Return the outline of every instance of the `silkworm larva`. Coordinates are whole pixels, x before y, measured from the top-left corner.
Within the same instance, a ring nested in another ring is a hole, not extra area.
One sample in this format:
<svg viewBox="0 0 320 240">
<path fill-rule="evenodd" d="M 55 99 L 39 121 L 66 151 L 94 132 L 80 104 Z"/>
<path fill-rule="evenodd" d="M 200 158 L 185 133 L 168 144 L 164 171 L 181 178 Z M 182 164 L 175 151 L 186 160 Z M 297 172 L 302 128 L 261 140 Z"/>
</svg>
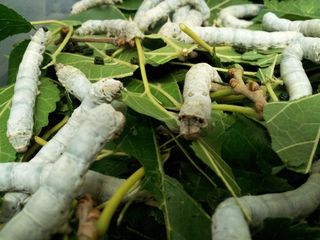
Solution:
<svg viewBox="0 0 320 240">
<path fill-rule="evenodd" d="M 78 100 L 82 101 L 84 98 L 88 93 L 91 86 L 90 82 L 84 74 L 83 72 L 76 68 L 68 65 L 58 64 L 56 64 L 55 67 L 57 76 L 60 83 L 65 87 L 68 92 L 75 96 Z"/>
<path fill-rule="evenodd" d="M 137 22 L 142 18 L 146 11 L 148 11 L 148 10 L 153 8 L 154 7 L 162 1 L 164 0 L 144 0 L 140 5 L 134 17 L 134 21 Z"/>
<path fill-rule="evenodd" d="M 263 17 L 262 24 L 264 29 L 268 31 L 295 31 L 300 32 L 305 36 L 316 37 L 320 37 L 320 21 L 319 19 L 315 19 L 300 21 L 293 21 L 286 19 L 282 18 L 278 18 L 274 13 L 268 12 Z"/>
<path fill-rule="evenodd" d="M 312 87 L 310 82 L 303 68 L 302 62 L 301 62 L 303 58 L 310 60 L 316 63 L 320 63 L 320 39 L 316 38 L 311 38 L 305 37 L 297 40 L 284 49 L 281 60 L 280 64 L 280 68 L 281 76 L 285 84 L 291 101 L 302 97 L 312 95 Z"/>
<path fill-rule="evenodd" d="M 201 129 L 207 126 L 211 116 L 211 101 L 210 96 L 211 82 L 216 81 L 221 81 L 219 76 L 211 66 L 205 63 L 200 63 L 193 66 L 189 70 L 186 75 L 183 91 L 183 95 L 184 101 L 181 108 L 179 113 L 180 125 L 180 133 L 187 139 L 195 139 L 199 134 Z"/>
<path fill-rule="evenodd" d="M 69 213 L 68 210 L 72 201 L 76 196 L 80 189 L 83 182 L 83 178 L 95 156 L 99 152 L 106 142 L 110 141 L 117 136 L 124 126 L 125 120 L 124 116 L 119 112 L 115 111 L 109 104 L 101 104 L 89 112 L 89 116 L 80 126 L 77 132 L 70 141 L 62 156 L 54 163 L 52 169 L 48 174 L 42 185 L 32 196 L 22 211 L 15 216 L 3 227 L 0 233 L 0 239 L 31 240 L 37 240 L 48 239 L 50 235 L 58 230 L 61 225 L 65 222 Z"/>
<path fill-rule="evenodd" d="M 196 10 L 200 11 L 202 15 L 204 20 L 207 20 L 210 16 L 210 10 L 204 0 L 197 0 L 199 1 L 191 0 L 164 0 L 151 9 L 148 10 L 144 12 L 144 14 L 139 17 L 135 17 L 135 21 L 138 25 L 140 29 L 144 31 L 148 30 L 149 26 L 159 21 L 160 19 L 165 18 L 172 12 L 179 8 L 180 7 L 185 5 L 189 5 L 193 6 Z"/>
<path fill-rule="evenodd" d="M 301 33 L 288 31 L 286 32 L 274 32 L 256 31 L 245 29 L 228 28 L 206 27 L 190 26 L 191 29 L 202 39 L 209 44 L 216 45 L 229 45 L 241 48 L 248 49 L 259 49 L 278 48 L 282 48 L 286 47 L 289 43 L 303 36 Z M 178 35 L 177 39 L 188 43 L 192 43 L 193 41 L 190 37 L 183 33 Z"/>
<path fill-rule="evenodd" d="M 129 41 L 130 40 L 134 39 L 136 37 L 143 38 L 143 34 L 139 29 L 136 23 L 132 21 L 129 21 L 120 19 L 116 19 L 114 20 L 89 20 L 83 23 L 82 23 L 81 27 L 76 30 L 75 33 L 79 35 L 89 35 L 93 34 L 104 33 L 108 36 L 118 37 L 122 37 Z"/>
<path fill-rule="evenodd" d="M 0 165 L 0 172 L 2 173 L 0 177 L 0 192 L 22 192 L 30 194 L 36 192 L 43 182 L 47 177 L 50 171 L 52 170 L 53 164 L 39 163 L 32 163 L 5 163 Z M 80 196 L 87 193 L 93 196 L 97 202 L 101 202 L 105 201 L 109 198 L 124 181 L 124 179 L 109 176 L 92 171 L 88 171 L 84 177 L 84 182 L 79 191 L 77 196 Z"/>
<path fill-rule="evenodd" d="M 313 170 L 306 183 L 294 190 L 282 193 L 267 194 L 256 196 L 245 196 L 237 199 L 237 201 L 233 198 L 230 198 L 220 203 L 212 217 L 212 239 L 217 240 L 239 240 L 237 239 L 247 240 L 251 240 L 248 224 L 239 206 L 238 201 L 251 218 L 250 224 L 254 227 L 261 226 L 266 218 L 302 218 L 307 216 L 315 210 L 319 206 L 320 200 L 320 173 L 319 162 L 316 162 L 313 167 Z"/>
<path fill-rule="evenodd" d="M 203 18 L 201 13 L 199 11 L 192 9 L 191 10 L 189 6 L 183 6 L 176 11 L 173 16 L 173 22 L 169 21 L 163 25 L 160 29 L 158 33 L 166 36 L 176 38 L 181 31 L 180 30 L 179 23 L 183 23 L 190 26 L 201 26 L 203 22 Z"/>
<path fill-rule="evenodd" d="M 219 14 L 217 21 L 218 24 L 225 27 L 242 28 L 246 28 L 253 24 L 253 23 L 254 22 L 241 19 L 239 18 L 252 17 L 257 16 L 262 8 L 263 8 L 263 4 L 243 4 L 239 5 L 233 5 L 222 9 Z"/>
<path fill-rule="evenodd" d="M 37 154 L 29 161 L 33 163 L 53 163 L 60 157 L 71 139 L 77 131 L 83 120 L 87 118 L 89 110 L 95 107 L 102 103 L 110 103 L 115 97 L 119 95 L 123 87 L 122 82 L 112 79 L 104 79 L 91 85 L 90 88 L 79 107 L 75 110 L 68 121 L 47 144 L 43 146 Z M 2 212 L 2 216 L 1 221 L 4 222 L 18 211 L 20 210 L 25 201 L 29 196 L 22 193 L 8 193 L 3 197 Z M 58 71 L 62 70 L 62 65 L 59 65 Z M 83 92 L 77 96 L 83 97 Z M 73 90 L 74 93 L 78 87 L 75 87 Z M 70 80 L 69 78 L 64 80 Z"/>
<path fill-rule="evenodd" d="M 40 74 L 39 66 L 43 59 L 42 55 L 45 49 L 45 45 L 50 35 L 50 32 L 46 31 L 41 27 L 34 35 L 29 43 L 21 61 L 17 75 L 10 113 L 7 125 L 7 136 L 11 144 L 17 152 L 25 152 L 30 142 L 33 131 L 33 115 L 35 102 L 38 91 L 38 83 L 39 85 L 38 77 Z"/>
<path fill-rule="evenodd" d="M 72 5 L 71 11 L 70 14 L 77 14 L 86 10 L 93 7 L 101 5 L 108 4 L 122 3 L 122 0 L 81 0 Z"/>
</svg>

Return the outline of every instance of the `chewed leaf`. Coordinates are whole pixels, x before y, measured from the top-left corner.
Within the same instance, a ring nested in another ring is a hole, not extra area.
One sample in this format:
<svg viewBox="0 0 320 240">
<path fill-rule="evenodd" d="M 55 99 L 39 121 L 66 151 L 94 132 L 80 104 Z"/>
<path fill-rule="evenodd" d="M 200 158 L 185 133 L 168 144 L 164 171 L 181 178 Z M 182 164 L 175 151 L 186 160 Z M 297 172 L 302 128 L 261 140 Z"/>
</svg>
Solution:
<svg viewBox="0 0 320 240">
<path fill-rule="evenodd" d="M 20 33 L 29 32 L 33 27 L 29 22 L 20 15 L 13 10 L 1 4 L 0 5 L 0 41 L 8 37 L 9 36 L 14 35 Z"/>
<path fill-rule="evenodd" d="M 14 90 L 14 85 L 10 85 L 5 88 L 0 88 L 0 163 L 9 162 L 14 161 L 16 157 L 16 153 L 14 149 L 9 142 L 6 134 L 7 126 L 7 121 L 9 116 L 12 97 Z"/>
<path fill-rule="evenodd" d="M 99 79 L 108 77 L 109 78 L 120 78 L 133 75 L 134 71 L 137 69 L 137 65 L 130 64 L 130 63 L 115 59 L 105 55 L 104 61 L 104 65 L 99 65 L 94 63 L 94 57 L 82 56 L 77 54 L 67 53 L 60 53 L 57 58 L 57 62 L 73 66 L 81 70 L 90 80 L 95 81 L 99 80 Z"/>
<path fill-rule="evenodd" d="M 50 79 L 46 78 L 42 78 L 40 81 L 41 83 L 39 87 L 39 92 L 41 93 L 37 96 L 35 108 L 35 115 L 34 134 L 39 134 L 42 128 L 48 124 L 48 115 L 56 109 L 56 104 L 60 99 L 59 93 L 60 93 L 58 88 Z"/>
<path fill-rule="evenodd" d="M 223 182 L 224 183 L 231 194 L 231 195 L 235 197 L 240 195 L 240 191 L 241 191 L 235 179 L 231 169 L 223 160 L 213 147 L 208 145 L 206 142 L 201 139 L 197 139 L 199 140 L 194 141 L 191 146 L 197 156 L 214 171 L 217 175 Z"/>
<path fill-rule="evenodd" d="M 276 102 L 267 104 L 264 110 L 264 117 L 266 121 L 266 125 L 272 139 L 272 146 L 286 166 L 294 171 L 308 173 L 310 169 L 320 137 L 320 113 L 319 108 L 320 94 L 315 94 L 315 95 L 294 101 L 286 102 Z"/>
<path fill-rule="evenodd" d="M 163 64 L 173 59 L 178 58 L 183 58 L 188 56 L 191 52 L 197 48 L 198 47 L 194 44 L 189 44 L 177 41 L 177 40 L 155 34 L 153 35 L 149 35 L 148 38 L 159 39 L 163 39 L 163 40 L 167 45 L 161 48 L 152 51 L 146 52 L 145 53 L 146 58 L 146 62 L 150 64 L 155 66 Z"/>
</svg>

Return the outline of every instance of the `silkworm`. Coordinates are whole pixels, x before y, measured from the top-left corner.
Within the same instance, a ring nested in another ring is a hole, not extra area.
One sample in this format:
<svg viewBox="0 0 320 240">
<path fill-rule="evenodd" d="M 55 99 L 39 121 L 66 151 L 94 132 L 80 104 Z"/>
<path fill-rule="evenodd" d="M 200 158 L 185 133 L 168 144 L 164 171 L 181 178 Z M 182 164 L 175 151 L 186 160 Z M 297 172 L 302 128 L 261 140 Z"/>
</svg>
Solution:
<svg viewBox="0 0 320 240">
<path fill-rule="evenodd" d="M 242 28 L 246 28 L 253 24 L 253 23 L 254 22 L 241 19 L 241 18 L 257 16 L 262 8 L 263 8 L 263 4 L 243 4 L 239 5 L 233 5 L 222 9 L 219 13 L 217 21 L 218 24 L 225 27 Z"/>
<path fill-rule="evenodd" d="M 0 192 L 22 192 L 26 193 L 31 194 L 37 191 L 47 177 L 50 171 L 52 170 L 53 164 L 39 163 L 32 163 L 5 163 L 0 165 L 0 172 L 2 173 L 0 177 Z M 80 196 L 87 193 L 93 196 L 97 202 L 101 202 L 105 201 L 113 195 L 116 189 L 126 180 L 106 175 L 96 172 L 92 171 L 88 171 L 85 175 L 83 184 L 80 189 L 77 195 Z"/>
<path fill-rule="evenodd" d="M 67 91 L 73 95 L 79 100 L 83 100 L 86 95 L 87 95 L 91 86 L 90 82 L 85 75 L 85 74 L 78 69 L 74 67 L 67 65 L 60 64 L 56 64 L 55 69 L 56 67 L 56 72 L 59 82 L 65 87 Z"/>
<path fill-rule="evenodd" d="M 33 115 L 36 98 L 38 91 L 38 85 L 39 83 L 38 78 L 41 73 L 39 67 L 43 59 L 42 55 L 45 49 L 45 45 L 50 35 L 50 32 L 46 31 L 41 27 L 34 35 L 28 45 L 21 61 L 17 75 L 16 80 L 10 113 L 7 124 L 7 136 L 11 144 L 17 152 L 24 152 L 26 151 L 33 133 Z"/>
<path fill-rule="evenodd" d="M 148 11 L 148 10 L 153 8 L 154 7 L 162 1 L 164 0 L 144 0 L 140 5 L 134 17 L 134 21 L 137 22 L 142 18 L 146 11 Z"/>
<path fill-rule="evenodd" d="M 221 80 L 217 72 L 209 65 L 205 63 L 199 63 L 192 66 L 186 75 L 185 80 L 183 91 L 183 103 L 179 113 L 180 127 L 180 133 L 187 139 L 194 139 L 198 137 L 201 129 L 206 127 L 211 117 L 211 102 L 210 95 L 211 83 L 214 81 L 221 81 Z"/>
<path fill-rule="evenodd" d="M 59 63 L 56 67 L 58 77 L 62 77 L 65 84 L 72 87 L 71 91 L 77 94 L 82 102 L 78 108 L 76 108 L 68 121 L 47 144 L 43 146 L 37 154 L 29 161 L 33 163 L 53 163 L 59 158 L 64 151 L 70 140 L 76 133 L 80 124 L 87 118 L 89 110 L 103 103 L 110 103 L 113 99 L 119 95 L 123 88 L 122 82 L 112 79 L 104 79 L 93 84 L 90 84 L 90 88 L 86 94 L 84 91 L 76 92 L 80 89 L 77 85 L 72 85 L 74 79 L 66 77 L 72 73 L 79 73 L 80 70 L 76 71 L 74 67 L 66 66 Z M 20 210 L 29 196 L 22 193 L 7 193 L 3 198 L 2 212 L 1 221 L 4 222 L 11 218 L 16 212 Z M 84 75 L 81 74 L 81 83 L 85 83 Z M 63 75 L 60 71 L 64 71 Z M 83 85 L 88 87 L 88 84 Z"/>
<path fill-rule="evenodd" d="M 79 35 L 87 35 L 103 33 L 107 35 L 108 36 L 118 37 L 118 38 L 122 37 L 129 41 L 130 40 L 134 39 L 136 37 L 143 38 L 143 34 L 139 29 L 136 23 L 132 21 L 130 21 L 119 19 L 116 19 L 112 20 L 89 20 L 83 23 L 82 23 L 81 27 L 76 30 L 75 33 Z"/>
<path fill-rule="evenodd" d="M 282 193 L 267 194 L 256 196 L 246 196 L 235 199 L 233 198 L 229 198 L 218 205 L 212 217 L 212 239 L 219 240 L 235 240 L 240 239 L 247 240 L 251 240 L 248 224 L 239 205 L 244 209 L 251 218 L 250 224 L 254 227 L 261 226 L 266 218 L 302 218 L 309 215 L 311 213 L 319 206 L 320 192 L 320 171 L 319 162 L 315 162 L 312 172 L 305 184 L 294 190 Z"/>
<path fill-rule="evenodd" d="M 158 4 L 154 7 L 144 12 L 144 14 L 140 16 L 134 18 L 134 20 L 138 25 L 141 30 L 144 31 L 148 30 L 149 26 L 159 21 L 160 19 L 165 18 L 172 12 L 179 8 L 180 7 L 186 5 L 190 5 L 192 6 L 202 14 L 204 20 L 205 20 L 209 19 L 210 15 L 210 10 L 205 1 L 203 0 L 197 0 L 199 1 L 191 0 L 164 0 Z"/>
<path fill-rule="evenodd" d="M 283 51 L 281 60 L 280 65 L 280 70 L 281 76 L 286 86 L 291 101 L 299 98 L 307 96 L 312 95 L 312 87 L 310 82 L 303 68 L 302 62 L 301 62 L 303 58 L 310 60 L 316 63 L 320 63 L 320 39 L 316 38 L 310 38 L 304 37 L 292 43 L 287 47 Z"/>
<path fill-rule="evenodd" d="M 265 30 L 270 31 L 295 31 L 300 32 L 305 36 L 316 37 L 320 37 L 320 21 L 319 19 L 315 19 L 299 21 L 293 21 L 286 19 L 277 17 L 274 13 L 268 12 L 263 16 L 262 25 Z"/>
<path fill-rule="evenodd" d="M 110 104 L 101 104 L 90 111 L 88 117 L 80 126 L 78 130 L 69 143 L 61 157 L 54 163 L 52 169 L 48 174 L 42 185 L 32 196 L 22 211 L 15 216 L 2 229 L 0 233 L 0 239 L 31 240 L 37 240 L 48 239 L 50 235 L 58 230 L 61 225 L 65 222 L 69 214 L 68 210 L 72 201 L 76 196 L 80 189 L 83 182 L 83 178 L 95 156 L 103 147 L 105 143 L 110 141 L 117 136 L 124 126 L 125 118 L 121 113 L 114 110 Z"/>
<path fill-rule="evenodd" d="M 72 5 L 71 11 L 70 14 L 77 14 L 86 10 L 93 7 L 101 5 L 108 4 L 122 3 L 122 0 L 81 0 Z"/>
<path fill-rule="evenodd" d="M 174 38 L 178 36 L 178 35 L 181 31 L 180 30 L 179 23 L 183 23 L 190 26 L 201 26 L 203 22 L 203 18 L 201 13 L 195 9 L 191 9 L 190 6 L 184 6 L 180 8 L 173 14 L 173 22 L 169 21 L 163 25 L 160 29 L 158 33 L 166 36 Z"/>
<path fill-rule="evenodd" d="M 247 49 L 260 49 L 264 50 L 270 48 L 282 48 L 286 47 L 289 43 L 303 36 L 301 33 L 291 31 L 281 32 L 274 32 L 256 31 L 245 29 L 228 28 L 206 27 L 190 26 L 191 29 L 202 39 L 209 44 L 216 45 L 230 45 L 236 47 Z M 192 43 L 193 41 L 190 37 L 183 33 L 182 33 L 177 36 L 177 39 L 187 43 Z"/>
</svg>

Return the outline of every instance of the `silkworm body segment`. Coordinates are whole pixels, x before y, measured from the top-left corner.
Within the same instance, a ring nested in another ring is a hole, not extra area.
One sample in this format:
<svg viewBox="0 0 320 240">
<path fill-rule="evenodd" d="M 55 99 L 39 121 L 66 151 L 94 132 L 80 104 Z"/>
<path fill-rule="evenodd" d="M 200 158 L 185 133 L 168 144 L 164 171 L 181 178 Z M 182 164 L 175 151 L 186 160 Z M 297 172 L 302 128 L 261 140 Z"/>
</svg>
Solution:
<svg viewBox="0 0 320 240">
<path fill-rule="evenodd" d="M 239 18 L 249 17 L 253 17 L 257 15 L 263 7 L 263 5 L 261 4 L 244 4 L 240 5 L 233 5 L 222 9 L 219 14 L 217 21 L 218 24 L 225 27 L 242 28 L 246 28 L 253 24 L 253 23 L 254 22 L 241 19 Z"/>
<path fill-rule="evenodd" d="M 12 102 L 9 118 L 7 124 L 7 136 L 10 142 L 17 152 L 23 152 L 27 150 L 33 131 L 33 115 L 35 102 L 38 91 L 38 78 L 41 73 L 39 67 L 43 59 L 42 55 L 45 49 L 45 45 L 51 33 L 45 31 L 42 27 L 33 36 L 24 54 L 18 70 Z"/>
<path fill-rule="evenodd" d="M 105 4 L 109 4 L 122 3 L 122 0 L 82 0 L 77 2 L 72 6 L 70 14 L 77 14 L 86 10 L 92 7 Z"/>
</svg>

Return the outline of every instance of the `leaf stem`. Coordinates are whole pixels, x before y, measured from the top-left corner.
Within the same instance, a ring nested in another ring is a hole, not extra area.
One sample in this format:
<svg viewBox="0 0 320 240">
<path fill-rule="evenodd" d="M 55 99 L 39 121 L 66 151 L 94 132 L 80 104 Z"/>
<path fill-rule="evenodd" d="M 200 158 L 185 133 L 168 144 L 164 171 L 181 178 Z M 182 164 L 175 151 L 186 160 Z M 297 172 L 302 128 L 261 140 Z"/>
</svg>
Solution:
<svg viewBox="0 0 320 240">
<path fill-rule="evenodd" d="M 235 105 L 223 104 L 212 104 L 212 110 L 218 110 L 234 112 L 241 113 L 245 115 L 248 115 L 260 120 L 262 119 L 262 116 L 257 113 L 253 108 L 240 106 Z"/>
<path fill-rule="evenodd" d="M 100 217 L 97 222 L 97 229 L 100 236 L 104 235 L 107 231 L 111 221 L 113 215 L 121 201 L 133 186 L 139 181 L 143 178 L 145 172 L 143 167 L 141 167 L 135 172 L 121 185 L 108 202 L 106 206 L 103 210 Z"/>
<path fill-rule="evenodd" d="M 70 39 L 73 33 L 73 27 L 71 24 L 69 27 L 68 25 L 69 30 L 66 36 L 62 42 L 56 50 L 51 56 L 52 60 L 45 66 L 42 68 L 45 69 L 50 66 L 56 63 L 56 58 L 61 52 L 64 48 Z"/>
<path fill-rule="evenodd" d="M 47 141 L 42 138 L 38 136 L 34 136 L 34 139 L 37 144 L 41 146 L 45 146 L 43 145 L 47 144 Z"/>
<path fill-rule="evenodd" d="M 139 38 L 135 38 L 135 42 L 138 54 L 139 64 L 141 74 L 144 87 L 145 92 L 147 95 L 151 95 L 150 87 L 149 86 L 146 72 L 145 67 L 145 61 L 143 49 L 141 44 L 141 40 Z"/>
<path fill-rule="evenodd" d="M 53 20 L 44 20 L 42 21 L 33 21 L 29 22 L 33 25 L 37 25 L 48 24 L 57 24 L 65 27 L 66 26 L 68 25 L 62 22 L 63 21 Z"/>
<path fill-rule="evenodd" d="M 182 23 L 179 24 L 180 29 L 190 37 L 198 44 L 210 53 L 210 55 L 215 56 L 215 49 L 209 45 L 202 39 L 191 29 L 186 25 Z"/>
<path fill-rule="evenodd" d="M 235 94 L 234 93 L 234 91 L 230 88 L 225 87 L 227 88 L 222 88 L 216 91 L 210 93 L 210 97 L 213 98 L 218 98 L 227 96 Z"/>
</svg>

